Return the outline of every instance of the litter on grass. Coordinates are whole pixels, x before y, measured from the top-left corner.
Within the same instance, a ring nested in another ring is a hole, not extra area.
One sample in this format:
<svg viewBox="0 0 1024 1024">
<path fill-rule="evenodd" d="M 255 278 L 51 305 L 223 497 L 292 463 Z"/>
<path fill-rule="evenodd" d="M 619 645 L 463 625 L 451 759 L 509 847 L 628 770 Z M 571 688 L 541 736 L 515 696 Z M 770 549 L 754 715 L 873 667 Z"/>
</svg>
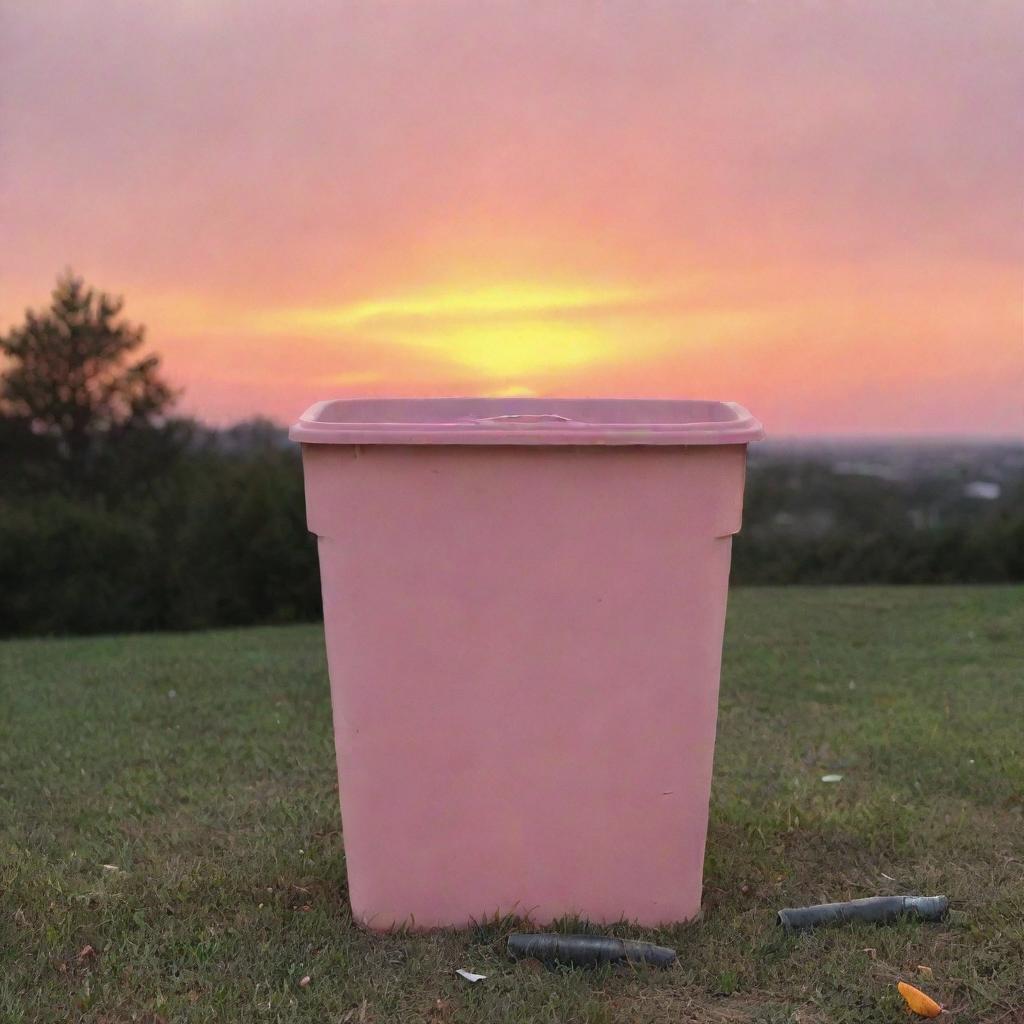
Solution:
<svg viewBox="0 0 1024 1024">
<path fill-rule="evenodd" d="M 904 916 L 913 916 L 922 921 L 941 921 L 948 915 L 949 901 L 945 895 L 934 896 L 878 896 L 843 902 L 829 903 L 797 908 L 785 908 L 777 912 L 777 922 L 787 930 L 800 930 L 828 924 L 843 924 L 853 921 L 880 923 L 891 923 Z"/>
<path fill-rule="evenodd" d="M 821 777 L 821 781 L 824 783 L 837 783 L 842 781 L 843 776 L 840 774 L 826 774 Z"/>
<path fill-rule="evenodd" d="M 646 964 L 658 967 L 670 967 L 676 962 L 677 954 L 674 949 L 649 943 L 594 935 L 533 934 L 511 933 L 508 939 L 508 953 L 514 959 L 534 959 L 546 964 L 561 964 L 580 967 L 593 967 L 609 964 Z"/>
<path fill-rule="evenodd" d="M 486 975 L 473 973 L 464 969 L 457 969 L 455 973 L 470 983 L 476 983 L 486 979 Z"/>
<path fill-rule="evenodd" d="M 930 1018 L 937 1017 L 942 1011 L 941 1005 L 919 989 L 901 980 L 896 987 L 911 1011 L 919 1016 Z"/>
</svg>

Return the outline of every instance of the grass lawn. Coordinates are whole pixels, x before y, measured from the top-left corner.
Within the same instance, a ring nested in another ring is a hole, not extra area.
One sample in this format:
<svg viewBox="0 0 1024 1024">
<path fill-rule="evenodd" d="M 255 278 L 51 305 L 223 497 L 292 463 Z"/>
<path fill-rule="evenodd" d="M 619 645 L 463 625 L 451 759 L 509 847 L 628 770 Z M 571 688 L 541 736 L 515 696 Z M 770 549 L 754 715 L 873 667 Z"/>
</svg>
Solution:
<svg viewBox="0 0 1024 1024">
<path fill-rule="evenodd" d="M 836 589 L 739 589 L 730 607 L 702 921 L 665 932 L 613 929 L 677 946 L 681 962 L 671 971 L 542 971 L 505 960 L 506 921 L 462 933 L 372 936 L 353 926 L 347 906 L 326 678 L 320 627 L 265 628 L 200 634 L 13 641 L 0 644 L 0 1021 L 191 1021 L 446 1022 L 906 1022 L 894 982 L 908 979 L 941 1000 L 961 1022 L 1024 1022 L 1024 588 Z M 892 892 L 948 893 L 957 911 L 946 925 L 855 926 L 786 938 L 773 923 L 777 907 Z M 453 974 L 458 966 L 489 975 L 473 986 Z M 826 772 L 844 776 L 837 785 L 820 782 Z"/>
</svg>

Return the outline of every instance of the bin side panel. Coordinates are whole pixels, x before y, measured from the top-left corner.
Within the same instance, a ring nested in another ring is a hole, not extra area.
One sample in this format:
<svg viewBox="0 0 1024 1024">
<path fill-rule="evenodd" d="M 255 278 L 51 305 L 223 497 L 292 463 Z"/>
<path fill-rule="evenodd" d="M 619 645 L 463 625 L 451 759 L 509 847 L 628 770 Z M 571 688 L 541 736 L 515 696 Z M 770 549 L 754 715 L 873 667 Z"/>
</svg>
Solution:
<svg viewBox="0 0 1024 1024">
<path fill-rule="evenodd" d="M 313 466 L 311 522 L 320 534 L 321 573 L 350 894 L 356 916 L 372 927 L 461 925 L 494 913 L 518 911 L 541 923 L 571 912 L 599 922 L 627 918 L 649 924 L 688 919 L 699 911 L 730 547 L 742 486 L 733 448 L 628 450 L 380 448 L 361 450 L 320 448 Z"/>
</svg>

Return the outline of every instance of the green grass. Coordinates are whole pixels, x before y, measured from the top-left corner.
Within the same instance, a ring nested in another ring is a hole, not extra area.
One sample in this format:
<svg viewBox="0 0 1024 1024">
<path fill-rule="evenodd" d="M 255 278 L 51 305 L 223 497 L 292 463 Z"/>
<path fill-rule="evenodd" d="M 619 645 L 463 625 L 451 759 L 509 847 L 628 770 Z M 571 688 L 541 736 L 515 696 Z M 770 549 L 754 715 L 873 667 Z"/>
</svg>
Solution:
<svg viewBox="0 0 1024 1024">
<path fill-rule="evenodd" d="M 919 984 L 968 1022 L 1021 1022 L 1024 1010 L 1024 589 L 792 589 L 736 591 L 731 601 L 702 921 L 658 934 L 614 928 L 678 946 L 681 961 L 672 971 L 537 971 L 505 960 L 502 940 L 512 924 L 498 920 L 467 933 L 372 936 L 353 926 L 347 904 L 321 632 L 314 626 L 178 635 L 12 641 L 0 645 L 0 1021 L 208 1021 L 637 1022 L 887 1022 L 907 1019 L 894 987 L 899 978 Z M 949 893 L 957 912 L 946 925 L 857 926 L 786 938 L 773 924 L 776 907 L 911 890 Z M 473 987 L 453 975 L 458 966 L 490 975 Z M 827 771 L 844 775 L 839 785 L 819 781 Z"/>
</svg>

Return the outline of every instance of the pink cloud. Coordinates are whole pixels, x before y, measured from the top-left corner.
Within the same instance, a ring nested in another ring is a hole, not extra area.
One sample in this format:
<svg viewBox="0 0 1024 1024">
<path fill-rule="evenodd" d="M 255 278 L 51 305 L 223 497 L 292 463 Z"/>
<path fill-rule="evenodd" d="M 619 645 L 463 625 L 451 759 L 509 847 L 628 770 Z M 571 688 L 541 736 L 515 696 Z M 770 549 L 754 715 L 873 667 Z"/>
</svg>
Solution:
<svg viewBox="0 0 1024 1024">
<path fill-rule="evenodd" d="M 393 339 L 246 334 L 252 309 L 343 305 L 480 284 L 564 282 L 671 294 L 681 299 L 618 325 L 617 355 L 572 370 L 538 371 L 531 386 L 576 393 L 655 389 L 742 398 L 791 430 L 931 429 L 941 409 L 957 432 L 1022 430 L 1020 367 L 1024 367 L 1019 291 L 1024 245 L 1020 224 L 1024 154 L 1024 7 L 1008 4 L 745 2 L 552 4 L 270 2 L 266 0 L 185 0 L 153 5 L 56 0 L 6 9 L 0 45 L 0 191 L 6 239 L 0 250 L 0 318 L 11 323 L 25 304 L 43 302 L 54 273 L 69 263 L 105 287 L 124 292 L 198 412 L 218 419 L 262 410 L 288 416 L 333 380 L 353 388 L 423 393 L 471 391 L 485 385 L 449 358 Z M 704 306 L 765 311 L 745 332 L 706 346 L 685 338 L 688 313 Z M 681 339 L 679 345 L 636 347 L 637 330 Z M 210 314 L 208 324 L 180 316 L 168 294 Z"/>
</svg>

